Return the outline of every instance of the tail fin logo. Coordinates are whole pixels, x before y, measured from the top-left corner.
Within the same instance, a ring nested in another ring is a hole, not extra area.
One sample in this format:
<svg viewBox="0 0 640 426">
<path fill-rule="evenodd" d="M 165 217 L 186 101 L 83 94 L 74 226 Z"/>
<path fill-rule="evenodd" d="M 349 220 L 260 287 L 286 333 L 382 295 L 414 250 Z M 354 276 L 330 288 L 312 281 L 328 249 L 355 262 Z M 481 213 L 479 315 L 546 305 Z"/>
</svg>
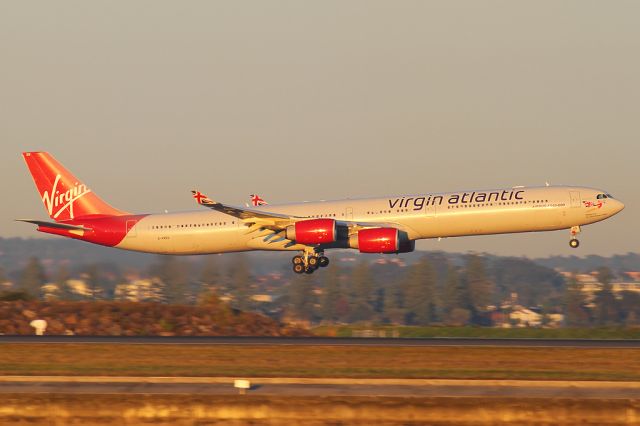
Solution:
<svg viewBox="0 0 640 426">
<path fill-rule="evenodd" d="M 42 200 L 49 214 L 53 219 L 57 219 L 59 215 L 67 209 L 69 210 L 70 219 L 74 219 L 74 204 L 77 200 L 90 193 L 91 190 L 81 183 L 75 182 L 73 187 L 63 192 L 58 189 L 61 178 L 61 174 L 57 174 L 50 193 L 45 190 L 42 196 Z"/>
</svg>

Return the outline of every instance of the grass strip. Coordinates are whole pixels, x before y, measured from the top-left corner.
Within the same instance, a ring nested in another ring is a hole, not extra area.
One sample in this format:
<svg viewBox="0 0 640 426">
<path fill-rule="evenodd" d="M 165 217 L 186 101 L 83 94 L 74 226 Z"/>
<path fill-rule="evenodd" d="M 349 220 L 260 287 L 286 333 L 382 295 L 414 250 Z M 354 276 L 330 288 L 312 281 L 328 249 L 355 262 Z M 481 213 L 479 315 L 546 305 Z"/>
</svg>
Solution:
<svg viewBox="0 0 640 426">
<path fill-rule="evenodd" d="M 640 349 L 582 348 L 406 347 L 261 346 L 207 345 L 48 344 L 1 344 L 0 349 L 0 375 L 93 375 L 116 376 L 213 376 L 399 378 L 588 380 L 640 381 Z"/>
</svg>

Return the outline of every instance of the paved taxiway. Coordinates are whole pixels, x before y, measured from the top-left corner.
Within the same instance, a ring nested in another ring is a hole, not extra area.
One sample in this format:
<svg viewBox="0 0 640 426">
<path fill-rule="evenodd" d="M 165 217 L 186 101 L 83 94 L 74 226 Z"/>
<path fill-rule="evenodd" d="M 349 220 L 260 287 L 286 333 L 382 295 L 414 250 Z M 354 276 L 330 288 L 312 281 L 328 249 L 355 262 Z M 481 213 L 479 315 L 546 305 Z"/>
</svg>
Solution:
<svg viewBox="0 0 640 426">
<path fill-rule="evenodd" d="M 640 340 L 609 340 L 587 339 L 511 339 L 481 338 L 335 338 L 313 337 L 220 337 L 198 336 L 140 336 L 131 337 L 127 336 L 6 336 L 0 336 L 0 343 L 35 343 L 54 344 L 67 343 L 122 344 L 190 344 L 215 345 L 293 345 L 316 346 L 437 346 L 478 347 L 561 347 L 604 348 L 633 348 L 640 349 Z"/>
<path fill-rule="evenodd" d="M 247 393 L 256 395 L 301 396 L 385 396 L 408 397 L 499 397 L 522 398 L 579 398 L 640 399 L 640 382 L 534 381 L 508 380 L 484 380 L 358 379 L 256 378 L 251 380 L 253 386 Z M 233 388 L 233 378 L 165 378 L 131 377 L 124 378 L 86 377 L 5 377 L 0 378 L 0 393 L 59 394 L 175 394 L 230 395 L 237 394 L 238 390 Z"/>
</svg>

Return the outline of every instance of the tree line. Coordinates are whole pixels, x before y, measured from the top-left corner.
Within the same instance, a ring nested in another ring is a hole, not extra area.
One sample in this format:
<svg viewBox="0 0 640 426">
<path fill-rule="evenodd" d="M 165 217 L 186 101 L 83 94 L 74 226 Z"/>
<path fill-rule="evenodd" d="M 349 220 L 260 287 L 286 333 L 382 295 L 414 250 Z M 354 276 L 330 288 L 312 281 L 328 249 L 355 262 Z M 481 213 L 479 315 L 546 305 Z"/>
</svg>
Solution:
<svg viewBox="0 0 640 426">
<path fill-rule="evenodd" d="M 362 261 L 349 271 L 343 273 L 337 266 L 322 274 L 320 295 L 314 297 L 312 282 L 305 280 L 306 276 L 297 277 L 290 287 L 290 307 L 295 316 L 311 321 L 334 323 L 353 323 L 368 322 L 413 325 L 445 324 L 452 325 L 464 325 L 469 324 L 490 325 L 489 315 L 499 298 L 499 292 L 482 256 L 470 255 L 460 267 L 440 258 L 433 260 L 425 256 L 414 264 L 405 268 L 401 272 L 396 268 L 384 272 L 385 267 Z"/>
<path fill-rule="evenodd" d="M 598 277 L 603 285 L 592 300 L 588 300 L 575 278 L 566 280 L 555 271 L 523 258 L 490 257 L 474 254 L 453 256 L 435 251 L 406 266 L 398 262 L 371 262 L 369 257 L 361 257 L 359 262 L 334 262 L 319 275 L 291 275 L 288 270 L 279 275 L 259 276 L 253 273 L 247 258 L 241 255 L 232 257 L 208 256 L 198 263 L 190 262 L 171 256 L 160 256 L 144 273 L 160 285 L 162 302 L 174 304 L 194 304 L 206 297 L 225 297 L 234 308 L 246 311 L 255 310 L 274 317 L 300 320 L 312 323 L 365 323 L 423 325 L 492 325 L 494 312 L 505 311 L 504 302 L 516 299 L 519 305 L 536 308 L 543 314 L 563 313 L 567 326 L 634 325 L 640 321 L 640 294 L 628 291 L 614 294 L 611 285 L 614 276 L 610 269 L 603 267 L 598 270 Z M 63 263 L 48 276 L 38 258 L 31 258 L 19 274 L 16 286 L 27 295 L 42 297 L 42 283 L 55 282 L 59 289 L 56 298 L 67 300 L 89 299 L 114 300 L 116 285 L 122 282 L 127 271 L 120 271 L 116 264 L 89 264 L 71 270 Z M 81 276 L 89 289 L 90 296 L 80 296 L 69 289 L 67 284 L 70 276 Z M 273 300 L 267 303 L 255 301 L 252 295 L 269 293 Z M 0 284 L 7 280 L 0 269 Z"/>
</svg>

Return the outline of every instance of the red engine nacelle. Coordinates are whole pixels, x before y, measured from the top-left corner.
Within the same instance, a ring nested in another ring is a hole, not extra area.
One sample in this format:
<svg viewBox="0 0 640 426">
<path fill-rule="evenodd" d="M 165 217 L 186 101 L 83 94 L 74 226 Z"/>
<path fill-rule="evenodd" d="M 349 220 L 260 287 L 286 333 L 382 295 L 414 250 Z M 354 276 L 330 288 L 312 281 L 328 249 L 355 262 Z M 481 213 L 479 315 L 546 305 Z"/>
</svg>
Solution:
<svg viewBox="0 0 640 426">
<path fill-rule="evenodd" d="M 354 248 L 358 248 L 361 253 L 407 253 L 415 250 L 415 241 L 408 238 L 406 233 L 394 228 L 373 228 L 360 230 L 357 234 L 349 236 L 349 247 Z"/>
<path fill-rule="evenodd" d="M 297 222 L 293 225 L 288 226 L 286 230 L 286 238 L 301 244 L 324 244 L 336 242 L 338 235 L 336 221 L 333 219 L 312 219 Z"/>
<path fill-rule="evenodd" d="M 398 229 L 392 228 L 371 228 L 360 230 L 357 234 L 357 240 L 352 242 L 351 245 L 355 245 L 361 253 L 392 253 L 399 252 L 400 248 L 400 238 Z"/>
</svg>

